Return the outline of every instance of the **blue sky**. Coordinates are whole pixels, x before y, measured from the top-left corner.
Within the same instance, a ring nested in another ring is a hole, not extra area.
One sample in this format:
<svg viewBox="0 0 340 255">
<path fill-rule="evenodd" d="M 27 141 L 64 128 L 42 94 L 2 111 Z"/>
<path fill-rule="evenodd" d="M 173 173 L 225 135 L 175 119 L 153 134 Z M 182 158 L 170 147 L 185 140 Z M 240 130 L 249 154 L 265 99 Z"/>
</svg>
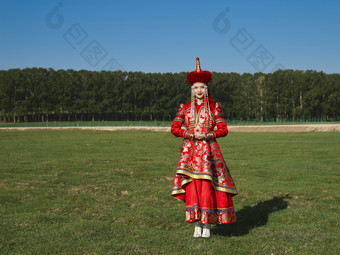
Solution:
<svg viewBox="0 0 340 255">
<path fill-rule="evenodd" d="M 311 0 L 260 0 L 232 0 L 220 1 L 162 0 L 62 0 L 58 1 L 46 0 L 1 0 L 0 5 L 0 70 L 6 70 L 12 68 L 41 67 L 58 69 L 115 70 L 138 71 L 156 73 L 194 71 L 196 57 L 200 57 L 203 70 L 222 72 L 254 73 L 260 71 L 267 73 L 279 68 L 323 71 L 327 73 L 339 73 L 340 61 L 340 1 L 336 0 L 317 1 Z"/>
</svg>

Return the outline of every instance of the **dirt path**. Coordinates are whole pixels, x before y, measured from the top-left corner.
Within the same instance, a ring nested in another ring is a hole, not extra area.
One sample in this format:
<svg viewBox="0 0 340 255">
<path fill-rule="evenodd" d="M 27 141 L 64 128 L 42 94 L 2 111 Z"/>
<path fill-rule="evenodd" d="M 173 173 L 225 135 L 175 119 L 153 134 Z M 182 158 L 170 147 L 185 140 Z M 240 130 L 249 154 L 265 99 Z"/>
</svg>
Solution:
<svg viewBox="0 0 340 255">
<path fill-rule="evenodd" d="M 306 124 L 304 125 L 267 125 L 245 126 L 228 126 L 229 132 L 340 132 L 340 124 Z M 170 132 L 170 127 L 146 127 L 132 126 L 130 127 L 123 126 L 119 127 L 20 127 L 0 128 L 0 131 L 15 131 L 38 130 L 98 130 L 111 131 L 134 130 L 146 130 L 160 132 Z"/>
</svg>

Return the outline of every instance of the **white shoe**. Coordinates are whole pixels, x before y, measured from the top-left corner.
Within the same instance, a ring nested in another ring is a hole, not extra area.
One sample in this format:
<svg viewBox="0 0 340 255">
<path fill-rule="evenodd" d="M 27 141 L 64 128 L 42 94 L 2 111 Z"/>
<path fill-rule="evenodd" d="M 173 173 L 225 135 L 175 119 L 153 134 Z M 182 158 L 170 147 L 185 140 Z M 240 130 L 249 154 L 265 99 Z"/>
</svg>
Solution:
<svg viewBox="0 0 340 255">
<path fill-rule="evenodd" d="M 203 230 L 202 237 L 206 238 L 210 238 L 210 224 L 203 224 Z"/>
<path fill-rule="evenodd" d="M 193 237 L 194 236 L 196 238 L 201 237 L 202 235 L 202 224 L 198 223 L 195 223 L 195 228 Z"/>
</svg>

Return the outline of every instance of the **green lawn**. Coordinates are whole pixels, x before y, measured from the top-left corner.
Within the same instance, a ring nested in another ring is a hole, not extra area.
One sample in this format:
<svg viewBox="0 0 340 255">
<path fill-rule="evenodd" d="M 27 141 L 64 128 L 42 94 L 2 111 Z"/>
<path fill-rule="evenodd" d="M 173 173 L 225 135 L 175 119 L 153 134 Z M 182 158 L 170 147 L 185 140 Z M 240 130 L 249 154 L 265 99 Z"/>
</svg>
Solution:
<svg viewBox="0 0 340 255">
<path fill-rule="evenodd" d="M 239 191 L 234 200 L 238 222 L 230 225 L 213 226 L 211 239 L 196 239 L 192 237 L 194 225 L 184 222 L 184 204 L 170 196 L 170 192 L 179 154 L 181 139 L 173 137 L 170 133 L 162 133 L 134 131 L 111 132 L 106 131 L 0 131 L 0 254 L 214 254 L 340 254 L 340 133 L 230 133 L 227 137 L 218 140 L 223 154 Z"/>
</svg>

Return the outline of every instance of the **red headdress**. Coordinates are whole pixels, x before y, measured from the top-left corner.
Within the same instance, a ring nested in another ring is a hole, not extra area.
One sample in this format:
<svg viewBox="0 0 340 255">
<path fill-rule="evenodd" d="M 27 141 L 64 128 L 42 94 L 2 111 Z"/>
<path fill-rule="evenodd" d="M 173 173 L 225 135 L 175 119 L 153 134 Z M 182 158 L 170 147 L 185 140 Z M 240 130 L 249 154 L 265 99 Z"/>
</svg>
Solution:
<svg viewBox="0 0 340 255">
<path fill-rule="evenodd" d="M 200 66 L 200 62 L 198 56 L 196 59 L 196 70 L 192 72 L 191 72 L 187 75 L 187 79 L 188 83 L 192 85 L 196 82 L 201 82 L 206 84 L 211 81 L 211 73 L 208 71 L 203 71 Z"/>
</svg>

